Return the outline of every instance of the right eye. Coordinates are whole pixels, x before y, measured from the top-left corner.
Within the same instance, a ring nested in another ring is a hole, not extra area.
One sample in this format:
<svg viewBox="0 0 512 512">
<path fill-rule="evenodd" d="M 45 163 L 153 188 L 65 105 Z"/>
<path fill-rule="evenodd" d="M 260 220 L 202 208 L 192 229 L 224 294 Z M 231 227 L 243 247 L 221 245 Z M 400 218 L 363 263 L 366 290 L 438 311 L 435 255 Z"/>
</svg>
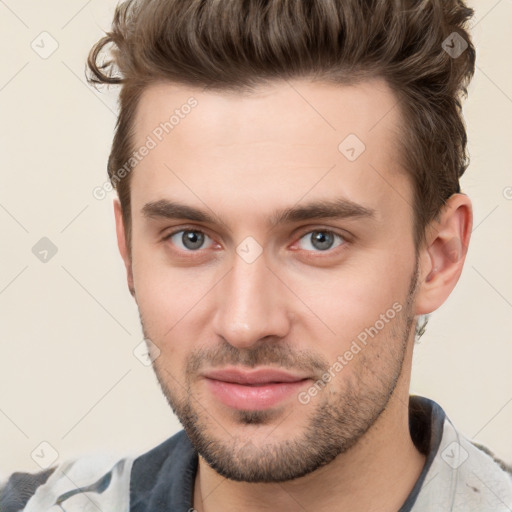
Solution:
<svg viewBox="0 0 512 512">
<path fill-rule="evenodd" d="M 206 239 L 210 240 L 210 246 L 214 241 L 207 235 L 201 231 L 189 229 L 180 229 L 182 230 L 175 231 L 166 236 L 163 240 L 169 240 L 182 251 L 189 252 L 195 252 L 201 249 Z"/>
</svg>

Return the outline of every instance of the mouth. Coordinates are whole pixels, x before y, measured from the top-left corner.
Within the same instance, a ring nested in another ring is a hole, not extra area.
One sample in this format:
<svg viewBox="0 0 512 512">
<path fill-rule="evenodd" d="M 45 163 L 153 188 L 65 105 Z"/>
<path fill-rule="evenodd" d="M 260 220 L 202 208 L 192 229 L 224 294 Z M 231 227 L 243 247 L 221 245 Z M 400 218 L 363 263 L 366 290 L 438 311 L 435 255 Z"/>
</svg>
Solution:
<svg viewBox="0 0 512 512">
<path fill-rule="evenodd" d="M 202 375 L 207 385 L 209 391 L 213 394 L 215 398 L 228 407 L 239 410 L 264 410 L 275 406 L 295 395 L 312 379 L 302 374 L 288 372 L 273 368 L 261 368 L 249 371 L 242 370 L 235 368 L 226 368 L 221 370 L 215 370 L 207 372 Z"/>
</svg>

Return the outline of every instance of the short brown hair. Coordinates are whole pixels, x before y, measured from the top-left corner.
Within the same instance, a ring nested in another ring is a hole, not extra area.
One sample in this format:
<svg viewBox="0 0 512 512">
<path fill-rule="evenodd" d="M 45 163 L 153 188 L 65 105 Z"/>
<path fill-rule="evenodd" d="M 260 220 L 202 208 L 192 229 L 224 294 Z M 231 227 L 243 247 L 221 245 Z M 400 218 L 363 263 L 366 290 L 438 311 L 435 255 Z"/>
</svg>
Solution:
<svg viewBox="0 0 512 512">
<path fill-rule="evenodd" d="M 249 91 L 272 80 L 302 78 L 347 84 L 373 77 L 384 78 L 396 94 L 403 121 L 401 141 L 402 165 L 411 176 L 414 189 L 415 246 L 422 242 L 427 224 L 436 217 L 449 197 L 460 190 L 459 180 L 469 164 L 466 149 L 467 137 L 461 110 L 461 100 L 474 73 L 475 51 L 465 26 L 474 12 L 459 0 L 127 0 L 117 5 L 111 30 L 92 48 L 88 58 L 88 79 L 91 83 L 120 84 L 120 110 L 108 165 L 108 175 L 120 198 L 127 235 L 128 248 L 131 248 L 130 173 L 123 173 L 123 180 L 115 173 L 126 164 L 133 152 L 133 125 L 139 99 L 147 86 L 157 81 L 165 81 L 216 90 Z M 460 55 L 447 51 L 457 43 Z M 104 50 L 109 52 L 108 60 L 100 62 Z"/>
</svg>

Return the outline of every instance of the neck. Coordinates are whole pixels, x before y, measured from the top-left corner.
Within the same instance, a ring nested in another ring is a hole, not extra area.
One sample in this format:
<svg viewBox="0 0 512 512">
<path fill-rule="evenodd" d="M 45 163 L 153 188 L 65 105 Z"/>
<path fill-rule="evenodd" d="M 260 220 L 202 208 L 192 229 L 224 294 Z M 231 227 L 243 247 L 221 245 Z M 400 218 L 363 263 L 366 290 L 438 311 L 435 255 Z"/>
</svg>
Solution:
<svg viewBox="0 0 512 512">
<path fill-rule="evenodd" d="M 311 510 L 320 512 L 333 510 L 354 512 L 376 510 L 383 512 L 398 510 L 407 498 L 419 476 L 425 463 L 425 457 L 415 447 L 410 436 L 408 402 L 410 368 L 405 368 L 388 405 L 375 423 L 351 449 L 340 455 L 330 463 L 303 477 L 289 481 L 277 483 L 256 483 L 236 482 L 220 476 L 200 456 L 194 491 L 194 507 L 197 512 L 227 512 L 243 510 L 249 512 L 282 509 L 292 512 Z"/>
</svg>

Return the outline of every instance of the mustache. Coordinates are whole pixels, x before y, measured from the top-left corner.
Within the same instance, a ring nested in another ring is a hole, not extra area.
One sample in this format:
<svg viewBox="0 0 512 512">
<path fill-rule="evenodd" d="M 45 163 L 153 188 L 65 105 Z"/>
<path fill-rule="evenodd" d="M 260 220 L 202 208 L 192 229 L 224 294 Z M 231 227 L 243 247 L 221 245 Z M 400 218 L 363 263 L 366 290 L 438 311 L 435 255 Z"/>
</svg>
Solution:
<svg viewBox="0 0 512 512">
<path fill-rule="evenodd" d="M 211 368 L 222 367 L 230 365 L 252 368 L 259 366 L 277 366 L 282 369 L 293 370 L 299 370 L 312 373 L 314 375 L 322 375 L 329 367 L 328 360 L 309 350 L 293 350 L 287 345 L 276 341 L 261 342 L 252 348 L 246 348 L 240 349 L 223 340 L 217 347 L 203 347 L 190 355 L 186 365 L 186 372 L 190 375 L 196 374 L 205 367 Z"/>
</svg>

